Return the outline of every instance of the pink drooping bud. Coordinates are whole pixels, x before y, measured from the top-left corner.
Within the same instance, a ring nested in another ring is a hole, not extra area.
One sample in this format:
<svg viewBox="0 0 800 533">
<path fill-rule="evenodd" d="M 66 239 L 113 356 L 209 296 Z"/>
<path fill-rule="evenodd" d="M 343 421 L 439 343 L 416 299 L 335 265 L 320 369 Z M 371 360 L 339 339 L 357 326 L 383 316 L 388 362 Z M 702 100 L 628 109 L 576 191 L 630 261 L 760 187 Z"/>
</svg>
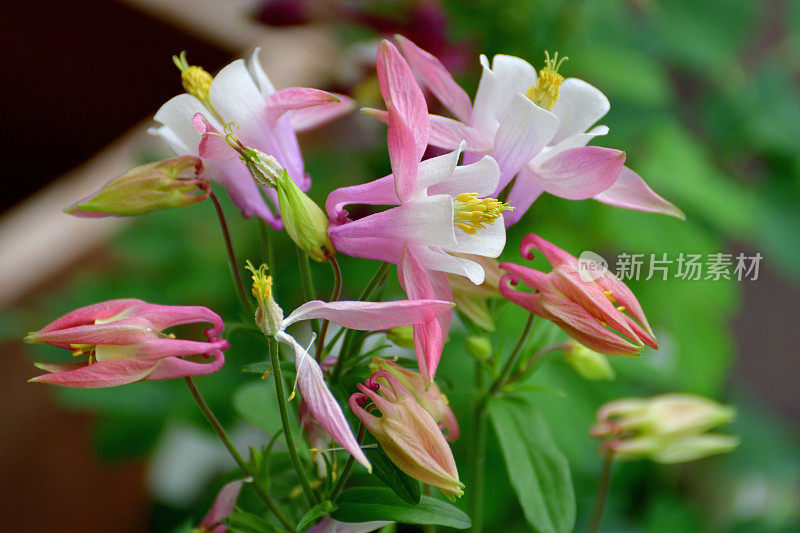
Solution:
<svg viewBox="0 0 800 533">
<path fill-rule="evenodd" d="M 530 234 L 523 239 L 520 249 L 522 256 L 528 259 L 533 259 L 532 248 L 540 249 L 554 268 L 548 274 L 512 263 L 502 263 L 499 267 L 507 272 L 500 282 L 500 291 L 504 297 L 535 314 L 553 322 L 569 335 L 588 348 L 606 355 L 635 355 L 646 345 L 657 350 L 658 344 L 640 305 L 628 287 L 606 269 L 579 270 L 578 260 L 570 254 L 534 234 Z M 516 285 L 520 280 L 536 292 L 530 293 L 513 290 L 510 285 Z"/>
<path fill-rule="evenodd" d="M 87 356 L 84 362 L 64 364 L 36 364 L 37 367 L 50 373 L 35 377 L 31 381 L 74 387 L 93 388 L 116 386 L 143 380 L 159 380 L 214 373 L 225 363 L 222 351 L 228 348 L 228 342 L 218 337 L 224 326 L 222 319 L 207 308 L 196 306 L 171 306 L 151 304 L 137 299 L 121 299 L 98 303 L 72 311 L 40 330 L 25 337 L 25 343 L 45 343 L 71 350 L 74 357 Z M 204 331 L 209 342 L 202 342 L 178 339 L 162 332 L 169 327 L 206 321 L 214 326 Z M 191 356 L 214 357 L 210 363 L 196 362 L 185 358 Z"/>
<path fill-rule="evenodd" d="M 240 479 L 228 483 L 221 488 L 211 507 L 206 515 L 196 528 L 192 530 L 192 533 L 227 533 L 228 527 L 221 522 L 228 517 L 234 509 L 236 501 L 243 485 L 248 480 Z"/>
<path fill-rule="evenodd" d="M 406 474 L 422 482 L 439 488 L 445 496 L 452 500 L 462 495 L 464 486 L 459 480 L 455 461 L 449 446 L 435 420 L 391 372 L 381 370 L 376 372 L 363 384 L 357 385 L 362 392 L 351 395 L 349 405 L 356 415 L 380 444 L 391 461 Z M 362 406 L 370 400 L 380 412 L 380 417 L 373 415 Z"/>
<path fill-rule="evenodd" d="M 391 360 L 374 357 L 369 369 L 375 372 L 382 370 L 388 371 L 394 375 L 409 392 L 413 395 L 416 400 L 433 418 L 445 435 L 446 440 L 451 441 L 456 440 L 460 433 L 456 418 L 449 405 L 447 397 L 441 391 L 434 381 L 427 385 L 419 372 L 401 366 Z"/>
<path fill-rule="evenodd" d="M 113 179 L 96 192 L 65 209 L 65 213 L 80 217 L 131 216 L 158 210 L 188 206 L 204 200 L 209 196 L 211 190 L 208 180 L 201 176 L 203 169 L 202 161 L 198 157 L 186 155 L 135 167 L 127 172 Z"/>
<path fill-rule="evenodd" d="M 597 414 L 597 421 L 590 434 L 603 442 L 602 449 L 613 452 L 616 458 L 625 460 L 646 458 L 662 463 L 675 463 L 688 461 L 732 450 L 738 445 L 739 439 L 735 436 L 707 433 L 712 429 L 730 422 L 736 414 L 733 409 L 701 396 L 686 394 L 667 394 L 649 398 L 630 398 L 613 401 L 602 406 Z"/>
</svg>

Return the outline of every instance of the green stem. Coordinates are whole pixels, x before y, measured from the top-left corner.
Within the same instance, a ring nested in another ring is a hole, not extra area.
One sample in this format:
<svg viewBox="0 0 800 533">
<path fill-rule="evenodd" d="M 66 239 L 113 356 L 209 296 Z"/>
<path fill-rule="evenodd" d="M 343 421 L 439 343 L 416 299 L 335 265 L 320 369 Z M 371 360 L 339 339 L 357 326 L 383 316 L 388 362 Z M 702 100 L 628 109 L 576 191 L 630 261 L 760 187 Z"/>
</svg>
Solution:
<svg viewBox="0 0 800 533">
<path fill-rule="evenodd" d="M 262 262 L 266 263 L 269 269 L 274 269 L 274 259 L 272 239 L 271 240 L 270 233 L 271 229 L 264 220 L 257 216 L 259 225 L 261 240 Z"/>
<path fill-rule="evenodd" d="M 243 307 L 252 315 L 254 311 L 243 282 L 238 263 L 234 250 L 229 230 L 222 207 L 215 193 L 212 189 L 209 195 L 216 211 L 225 242 L 228 259 L 237 289 L 240 301 Z"/>
<path fill-rule="evenodd" d="M 334 288 L 329 301 L 333 302 L 339 300 L 341 294 L 342 284 L 342 276 L 341 271 L 335 256 L 329 260 L 334 276 Z M 329 322 L 326 318 L 322 323 L 320 330 L 319 338 L 317 339 L 316 358 L 318 362 L 322 361 L 323 350 L 325 345 L 325 339 L 329 323 Z"/>
<path fill-rule="evenodd" d="M 207 404 L 191 378 L 187 376 L 185 381 L 193 397 L 206 418 L 244 474 L 249 477 L 253 478 L 254 482 L 252 485 L 254 489 L 270 510 L 286 529 L 294 532 L 295 528 L 264 490 L 258 475 L 250 471 L 248 466 Z"/>
<path fill-rule="evenodd" d="M 356 332 L 350 329 L 345 335 L 338 358 L 331 375 L 331 381 L 338 384 L 343 368 L 343 362 L 353 348 Z M 391 264 L 387 262 L 383 262 L 366 286 L 359 297 L 358 301 L 367 301 L 372 298 L 378 287 L 384 282 Z"/>
<path fill-rule="evenodd" d="M 308 476 L 301 462 L 296 444 L 290 423 L 288 409 L 284 392 L 284 386 L 279 357 L 279 349 L 276 340 L 272 337 L 268 337 L 267 339 L 271 363 L 274 374 L 276 392 L 284 435 L 291 461 L 299 479 L 301 486 L 310 507 L 320 502 L 319 501 L 311 486 Z"/>
<path fill-rule="evenodd" d="M 613 463 L 614 451 L 608 451 L 605 456 L 598 484 L 596 496 L 596 501 L 591 522 L 588 531 L 590 533 L 597 533 L 601 522 L 610 485 L 611 472 Z"/>
<path fill-rule="evenodd" d="M 528 317 L 517 343 L 508 358 L 500 373 L 492 384 L 488 392 L 488 396 L 493 396 L 505 385 L 508 378 L 516 363 L 518 358 L 524 347 L 530 335 L 535 316 L 532 312 Z"/>
<path fill-rule="evenodd" d="M 347 480 L 354 465 L 355 459 L 352 453 L 348 458 L 340 476 L 332 490 L 329 500 L 334 503 L 344 488 Z M 360 445 L 365 434 L 365 426 L 361 423 L 356 436 L 358 444 Z"/>
</svg>

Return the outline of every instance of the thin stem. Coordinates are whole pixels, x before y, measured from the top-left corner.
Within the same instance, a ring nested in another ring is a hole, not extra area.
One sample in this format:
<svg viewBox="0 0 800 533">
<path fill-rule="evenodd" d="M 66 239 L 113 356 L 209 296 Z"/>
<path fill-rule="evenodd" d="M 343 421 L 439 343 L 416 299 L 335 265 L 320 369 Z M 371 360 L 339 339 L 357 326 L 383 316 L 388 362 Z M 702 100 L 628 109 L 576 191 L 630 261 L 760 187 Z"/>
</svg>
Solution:
<svg viewBox="0 0 800 533">
<path fill-rule="evenodd" d="M 355 459 L 352 453 L 348 458 L 339 478 L 333 488 L 329 500 L 334 503 L 343 490 L 347 480 L 354 465 Z M 356 438 L 360 446 L 365 434 L 365 426 L 360 423 Z"/>
<path fill-rule="evenodd" d="M 304 299 L 308 302 L 316 299 L 313 280 L 310 268 L 310 265 L 308 255 L 298 247 L 296 247 L 300 276 Z M 312 327 L 315 334 L 319 334 L 319 329 L 317 321 L 312 321 Z"/>
<path fill-rule="evenodd" d="M 254 312 L 243 282 L 239 268 L 238 261 L 235 254 L 229 230 L 222 207 L 216 195 L 212 189 L 209 195 L 216 211 L 223 236 L 226 245 L 226 249 L 230 266 L 237 289 L 240 302 L 250 315 Z"/>
<path fill-rule="evenodd" d="M 343 369 L 343 362 L 353 348 L 355 340 L 355 332 L 350 329 L 345 335 L 339 355 L 331 375 L 331 379 L 333 383 L 338 383 Z M 365 287 L 360 296 L 358 301 L 367 301 L 372 297 L 376 290 L 384 281 L 388 273 L 388 270 L 391 264 L 387 262 L 383 262 Z"/>
<path fill-rule="evenodd" d="M 596 496 L 596 501 L 592 519 L 588 531 L 590 533 L 597 533 L 601 522 L 610 485 L 610 481 L 613 462 L 614 452 L 609 450 L 605 456 L 598 484 Z"/>
<path fill-rule="evenodd" d="M 508 358 L 503 368 L 497 378 L 492 384 L 488 392 L 488 396 L 494 396 L 505 384 L 518 359 L 519 355 L 527 342 L 531 332 L 535 316 L 533 313 L 531 313 L 522 331 L 517 343 Z"/>
<path fill-rule="evenodd" d="M 311 486 L 308 476 L 300 460 L 296 444 L 290 423 L 289 415 L 286 400 L 284 393 L 284 386 L 279 357 L 277 342 L 274 338 L 268 336 L 267 340 L 272 368 L 273 368 L 277 399 L 285 438 L 291 461 L 300 481 L 301 487 L 310 506 L 320 503 Z"/>
<path fill-rule="evenodd" d="M 475 434 L 473 442 L 474 449 L 473 453 L 474 461 L 470 505 L 472 520 L 473 531 L 480 533 L 483 528 L 483 508 L 484 504 L 483 491 L 483 485 L 485 474 L 486 452 L 486 446 L 488 427 L 488 418 L 486 415 L 486 403 L 482 398 L 474 410 L 474 420 Z"/>
<path fill-rule="evenodd" d="M 271 511 L 284 527 L 291 531 L 296 529 L 272 500 L 262 487 L 259 476 L 250 471 L 248 466 L 207 404 L 191 378 L 187 376 L 185 381 L 193 397 L 206 418 L 244 474 L 254 479 L 253 488 Z"/>
<path fill-rule="evenodd" d="M 260 231 L 262 254 L 262 262 L 266 263 L 270 269 L 274 269 L 273 245 L 270 235 L 271 229 L 264 220 L 257 216 Z"/>
<path fill-rule="evenodd" d="M 517 372 L 508 379 L 506 383 L 507 385 L 515 382 L 525 376 L 536 364 L 540 362 L 543 357 L 553 352 L 558 351 L 566 350 L 570 347 L 569 343 L 561 343 L 544 348 L 533 355 L 526 365 L 525 368 Z"/>
<path fill-rule="evenodd" d="M 335 256 L 329 260 L 334 276 L 334 286 L 332 294 L 329 301 L 336 301 L 340 298 L 342 286 L 342 276 L 341 271 Z M 320 330 L 319 338 L 317 339 L 316 358 L 318 362 L 321 362 L 323 353 L 323 349 L 325 345 L 325 339 L 329 323 L 329 322 L 326 318 L 322 323 Z"/>
<path fill-rule="evenodd" d="M 423 527 L 423 533 L 436 533 L 436 524 L 425 524 Z M 423 488 L 422 491 L 424 495 L 429 496 L 431 495 L 432 491 L 431 485 L 423 484 Z"/>
</svg>

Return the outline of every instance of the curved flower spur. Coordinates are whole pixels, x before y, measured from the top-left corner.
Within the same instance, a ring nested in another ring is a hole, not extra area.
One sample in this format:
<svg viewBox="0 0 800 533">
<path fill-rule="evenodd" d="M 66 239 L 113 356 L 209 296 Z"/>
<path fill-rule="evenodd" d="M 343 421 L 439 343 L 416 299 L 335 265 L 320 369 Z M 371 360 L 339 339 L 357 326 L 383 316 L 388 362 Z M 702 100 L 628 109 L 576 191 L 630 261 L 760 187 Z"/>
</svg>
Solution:
<svg viewBox="0 0 800 533">
<path fill-rule="evenodd" d="M 52 364 L 36 363 L 37 367 L 50 373 L 30 379 L 30 381 L 85 388 L 109 387 L 145 380 L 160 380 L 208 374 L 218 371 L 224 363 L 222 351 L 228 348 L 228 342 L 218 337 L 224 326 L 222 319 L 207 308 L 195 306 L 171 306 L 152 304 L 136 299 L 120 299 L 98 303 L 72 311 L 41 329 L 26 336 L 24 340 L 30 343 L 45 343 L 72 351 L 74 357 L 87 356 L 87 361 L 65 364 Z M 166 328 L 198 322 L 209 322 L 214 326 L 204 331 L 209 342 L 202 342 L 179 339 L 163 333 Z M 196 355 L 214 359 L 209 363 L 195 362 L 184 358 Z"/>
<path fill-rule="evenodd" d="M 636 355 L 646 345 L 658 350 L 655 337 L 640 305 L 628 287 L 606 269 L 598 273 L 590 280 L 584 279 L 578 271 L 578 259 L 533 233 L 523 239 L 520 248 L 521 255 L 530 260 L 534 257 L 530 250 L 534 247 L 542 252 L 553 267 L 552 271 L 548 274 L 512 263 L 501 263 L 500 268 L 508 272 L 501 280 L 499 288 L 504 297 L 526 309 L 556 324 L 569 335 L 588 348 L 607 355 Z M 519 280 L 536 292 L 531 293 L 518 291 L 509 286 L 517 284 Z"/>
<path fill-rule="evenodd" d="M 609 111 L 610 103 L 601 91 L 580 79 L 563 77 L 558 71 L 565 58 L 546 56 L 545 66 L 538 72 L 524 59 L 507 55 L 495 55 L 491 64 L 485 55 L 479 58 L 483 71 L 473 105 L 466 93 L 455 81 L 438 59 L 402 36 L 395 36 L 399 46 L 420 81 L 453 115 L 455 119 L 430 114 L 431 134 L 427 143 L 445 149 L 452 149 L 465 142 L 468 156 L 474 159 L 485 154 L 493 156 L 500 166 L 501 177 L 494 194 L 499 194 L 514 178 L 507 202 L 517 209 L 505 219 L 506 226 L 516 223 L 543 192 L 571 200 L 594 199 L 613 206 L 686 218 L 680 210 L 650 189 L 640 176 L 625 166 L 625 153 L 619 150 L 587 145 L 594 137 L 604 135 L 610 130 L 605 126 L 590 127 Z"/>
</svg>

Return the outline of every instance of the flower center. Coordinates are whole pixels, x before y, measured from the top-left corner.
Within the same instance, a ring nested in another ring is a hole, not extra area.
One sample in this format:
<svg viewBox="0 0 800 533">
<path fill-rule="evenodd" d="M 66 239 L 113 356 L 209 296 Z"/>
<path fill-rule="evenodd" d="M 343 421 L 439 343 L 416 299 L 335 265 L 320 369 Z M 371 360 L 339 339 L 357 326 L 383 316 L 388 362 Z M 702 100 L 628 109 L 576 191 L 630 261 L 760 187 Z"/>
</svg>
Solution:
<svg viewBox="0 0 800 533">
<path fill-rule="evenodd" d="M 268 265 L 262 264 L 256 269 L 249 260 L 246 263 L 246 267 L 252 274 L 252 293 L 255 297 L 258 303 L 258 307 L 255 314 L 256 323 L 261 330 L 269 335 L 274 335 L 281 330 L 281 323 L 283 320 L 283 312 L 279 305 L 274 301 L 272 293 L 272 277 L 267 274 Z"/>
<path fill-rule="evenodd" d="M 187 93 L 197 98 L 217 119 L 221 121 L 209 98 L 209 89 L 214 77 L 201 67 L 189 64 L 186 56 L 186 52 L 183 50 L 179 56 L 173 56 L 172 59 L 177 68 L 181 71 L 181 79 L 182 85 Z"/>
<path fill-rule="evenodd" d="M 503 211 L 515 209 L 494 198 L 477 198 L 477 193 L 461 193 L 453 200 L 454 210 L 454 220 L 455 226 L 468 234 L 473 235 L 480 229 L 484 229 L 486 224 L 492 224 L 499 218 Z"/>
<path fill-rule="evenodd" d="M 537 105 L 549 111 L 553 108 L 559 97 L 559 88 L 564 80 L 563 76 L 558 73 L 559 68 L 569 57 L 563 57 L 559 59 L 557 51 L 552 58 L 546 50 L 545 55 L 545 66 L 539 72 L 539 76 L 535 84 L 530 87 L 526 93 L 526 96 Z"/>
</svg>

